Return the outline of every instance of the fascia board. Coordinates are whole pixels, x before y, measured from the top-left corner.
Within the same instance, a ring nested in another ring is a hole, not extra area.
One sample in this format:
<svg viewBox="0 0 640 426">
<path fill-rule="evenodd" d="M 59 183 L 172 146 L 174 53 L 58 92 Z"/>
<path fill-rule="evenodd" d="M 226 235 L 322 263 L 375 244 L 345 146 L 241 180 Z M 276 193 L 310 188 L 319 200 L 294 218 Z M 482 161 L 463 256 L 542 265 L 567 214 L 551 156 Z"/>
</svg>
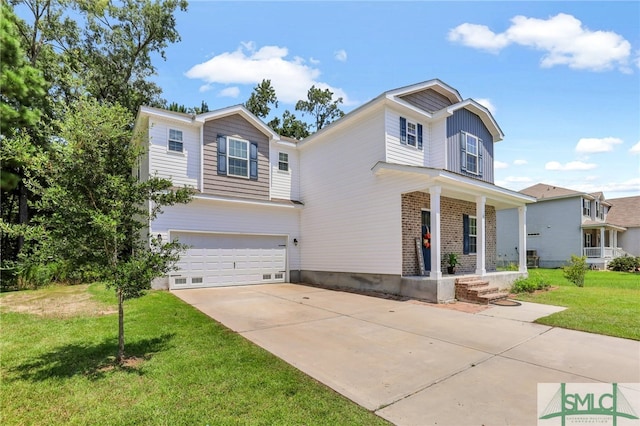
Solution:
<svg viewBox="0 0 640 426">
<path fill-rule="evenodd" d="M 174 121 L 186 124 L 192 124 L 200 125 L 196 122 L 192 119 L 192 116 L 182 113 L 175 112 L 147 106 L 141 106 L 139 110 L 138 116 L 144 116 L 155 117 Z"/>
<path fill-rule="evenodd" d="M 493 128 L 492 134 L 494 143 L 498 142 L 504 138 L 504 134 L 489 110 L 472 99 L 468 99 L 445 108 L 452 114 L 456 111 L 463 108 L 467 109 L 477 114 L 489 129 Z"/>
</svg>

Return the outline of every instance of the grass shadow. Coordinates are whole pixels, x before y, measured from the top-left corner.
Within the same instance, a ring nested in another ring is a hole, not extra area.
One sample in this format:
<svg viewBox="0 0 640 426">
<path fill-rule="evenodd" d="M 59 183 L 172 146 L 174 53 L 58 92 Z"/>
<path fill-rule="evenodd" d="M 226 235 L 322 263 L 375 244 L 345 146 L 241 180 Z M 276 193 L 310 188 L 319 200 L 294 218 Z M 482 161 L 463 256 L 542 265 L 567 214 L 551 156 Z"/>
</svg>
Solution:
<svg viewBox="0 0 640 426">
<path fill-rule="evenodd" d="M 28 360 L 10 369 L 11 373 L 15 374 L 16 380 L 43 381 L 53 378 L 70 378 L 76 376 L 83 376 L 93 380 L 98 380 L 105 377 L 107 373 L 115 370 L 142 375 L 139 362 L 132 363 L 126 362 L 120 365 L 115 362 L 115 355 L 117 351 L 117 339 L 107 339 L 101 343 L 95 344 L 72 344 L 64 345 Z M 154 354 L 170 348 L 169 343 L 176 334 L 165 334 L 159 337 L 134 341 L 125 345 L 125 356 L 130 360 L 144 361 L 150 359 Z"/>
</svg>

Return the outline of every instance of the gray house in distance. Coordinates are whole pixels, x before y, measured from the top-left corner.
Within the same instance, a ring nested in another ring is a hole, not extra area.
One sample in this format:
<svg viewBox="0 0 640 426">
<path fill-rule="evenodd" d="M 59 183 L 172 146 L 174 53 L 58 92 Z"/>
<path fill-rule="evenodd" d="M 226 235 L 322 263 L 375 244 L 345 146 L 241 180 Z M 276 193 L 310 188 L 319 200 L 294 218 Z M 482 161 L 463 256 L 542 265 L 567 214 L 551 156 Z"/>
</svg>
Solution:
<svg viewBox="0 0 640 426">
<path fill-rule="evenodd" d="M 540 183 L 519 191 L 523 194 L 535 197 L 537 202 L 527 206 L 526 221 L 526 241 L 528 266 L 553 268 L 565 265 L 572 255 L 587 256 L 587 262 L 595 268 L 604 269 L 612 259 L 628 254 L 636 256 L 640 254 L 640 197 L 632 197 L 607 200 L 602 192 L 587 193 Z M 498 264 L 518 263 L 518 237 L 510 231 L 510 225 L 517 222 L 517 211 L 510 209 L 497 212 L 497 242 Z"/>
</svg>

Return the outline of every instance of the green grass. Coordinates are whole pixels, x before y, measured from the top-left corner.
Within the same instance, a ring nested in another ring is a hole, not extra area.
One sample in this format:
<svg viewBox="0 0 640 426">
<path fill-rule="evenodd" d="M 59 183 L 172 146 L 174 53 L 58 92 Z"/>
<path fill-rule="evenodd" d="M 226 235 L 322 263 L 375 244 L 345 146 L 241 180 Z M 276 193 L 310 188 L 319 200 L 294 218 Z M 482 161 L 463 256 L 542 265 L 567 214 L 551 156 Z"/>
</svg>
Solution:
<svg viewBox="0 0 640 426">
<path fill-rule="evenodd" d="M 345 424 L 380 425 L 388 423 L 317 382 L 166 292 L 152 292 L 143 298 L 126 302 L 125 311 L 126 354 L 144 359 L 141 363 L 128 367 L 113 367 L 117 344 L 117 314 L 98 316 L 87 312 L 70 317 L 44 317 L 33 314 L 7 312 L 8 293 L 1 296 L 0 305 L 4 305 L 1 320 L 0 423 L 8 425 L 28 424 L 67 425 L 278 425 Z M 116 299 L 99 284 L 79 289 L 89 293 L 99 302 L 114 307 Z M 44 289 L 36 291 L 53 294 L 56 290 Z"/>
<path fill-rule="evenodd" d="M 564 311 L 539 319 L 538 323 L 548 325 L 631 339 L 640 340 L 640 274 L 606 271 L 587 271 L 584 287 L 577 287 L 564 278 L 561 269 L 531 269 L 529 273 L 531 277 L 538 275 L 546 282 L 557 288 L 549 291 L 532 294 L 522 294 L 518 296 L 518 300 L 568 307 Z"/>
</svg>

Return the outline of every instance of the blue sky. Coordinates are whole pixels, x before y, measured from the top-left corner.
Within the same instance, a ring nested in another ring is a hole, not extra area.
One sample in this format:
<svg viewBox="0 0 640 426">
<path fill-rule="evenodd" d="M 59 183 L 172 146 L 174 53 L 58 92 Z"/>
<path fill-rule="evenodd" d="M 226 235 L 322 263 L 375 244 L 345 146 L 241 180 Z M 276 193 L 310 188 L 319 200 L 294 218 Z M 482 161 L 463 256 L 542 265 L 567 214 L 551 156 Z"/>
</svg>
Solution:
<svg viewBox="0 0 640 426">
<path fill-rule="evenodd" d="M 212 110 L 245 102 L 256 84 L 265 78 L 271 79 L 280 101 L 279 116 L 285 108 L 293 111 L 296 100 L 304 98 L 310 85 L 328 88 L 344 98 L 343 111 L 348 112 L 385 91 L 437 77 L 458 90 L 463 98 L 472 98 L 490 108 L 506 137 L 495 146 L 496 184 L 516 191 L 541 182 L 588 192 L 603 191 L 607 198 L 640 195 L 640 2 L 481 2 L 239 2 L 190 1 L 188 13 L 177 13 L 178 29 L 183 41 L 167 48 L 165 61 L 155 60 L 164 99 L 188 106 L 197 106 L 204 99 Z"/>
</svg>

